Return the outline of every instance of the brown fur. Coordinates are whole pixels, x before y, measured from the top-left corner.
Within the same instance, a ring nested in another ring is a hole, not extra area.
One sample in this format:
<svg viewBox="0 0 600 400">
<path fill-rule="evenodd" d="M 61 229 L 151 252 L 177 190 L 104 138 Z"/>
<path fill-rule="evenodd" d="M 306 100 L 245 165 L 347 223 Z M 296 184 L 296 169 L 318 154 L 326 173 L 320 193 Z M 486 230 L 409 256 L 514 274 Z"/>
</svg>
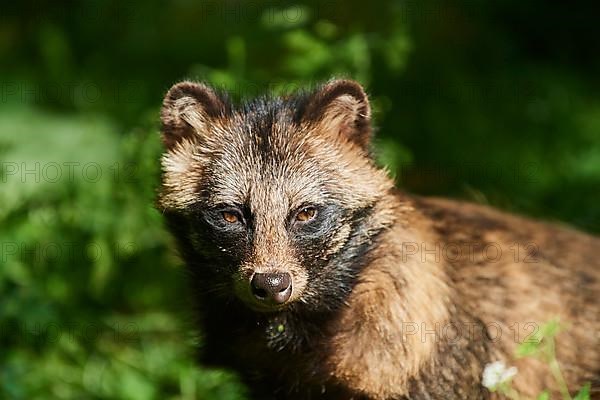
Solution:
<svg viewBox="0 0 600 400">
<path fill-rule="evenodd" d="M 165 151 L 159 207 L 167 216 L 191 271 L 200 277 L 193 283 L 212 295 L 199 294 L 200 303 L 210 303 L 203 323 L 214 361 L 239 370 L 256 392 L 290 398 L 449 399 L 494 398 L 480 383 L 485 364 L 499 360 L 520 368 L 513 387 L 531 398 L 547 388 L 557 391 L 545 366 L 533 359 L 512 360 L 516 348 L 530 330 L 557 316 L 566 328 L 557 338 L 557 356 L 571 390 L 600 377 L 600 262 L 595 252 L 600 246 L 600 239 L 570 229 L 527 220 L 481 206 L 448 200 L 419 198 L 394 190 L 392 180 L 369 158 L 370 112 L 366 95 L 358 84 L 348 81 L 333 81 L 311 94 L 288 103 L 258 103 L 237 111 L 209 88 L 191 83 L 177 84 L 166 97 L 162 114 Z M 252 219 L 252 239 L 247 246 L 220 242 L 193 226 L 195 210 L 222 203 L 247 205 Z M 306 203 L 323 204 L 339 201 L 345 212 L 324 234 L 322 246 L 299 248 L 286 222 L 291 212 Z M 253 272 L 286 271 L 293 275 L 294 289 L 289 306 L 275 310 L 264 308 L 247 290 Z M 339 289 L 327 284 L 327 278 L 339 280 Z M 284 323 L 289 332 L 277 332 L 274 328 Z M 301 254 L 312 249 L 310 259 Z M 341 275 L 340 265 L 349 268 Z M 213 271 L 203 264 L 216 265 Z"/>
<path fill-rule="evenodd" d="M 519 341 L 515 339 L 515 325 L 521 329 L 520 340 L 547 321 L 557 317 L 567 328 L 557 338 L 557 351 L 560 364 L 570 388 L 579 388 L 583 383 L 597 381 L 600 362 L 600 263 L 594 253 L 600 240 L 569 229 L 533 222 L 476 205 L 439 199 L 414 199 L 412 212 L 404 217 L 406 226 L 417 232 L 406 233 L 406 227 L 390 231 L 387 245 L 377 250 L 382 253 L 363 273 L 350 298 L 350 304 L 339 320 L 340 331 L 334 336 L 336 352 L 332 356 L 332 366 L 348 385 L 377 399 L 393 398 L 408 394 L 429 367 L 433 376 L 450 376 L 454 390 L 461 385 L 470 386 L 470 382 L 457 379 L 461 377 L 479 379 L 483 363 L 499 360 L 518 367 L 519 371 L 513 386 L 523 395 L 534 397 L 547 388 L 557 389 L 547 367 L 533 358 L 524 358 L 515 362 L 513 356 Z M 479 339 L 488 350 L 474 353 L 466 360 L 470 364 L 458 363 L 436 365 L 436 359 L 445 357 L 448 351 L 442 329 L 422 340 L 422 322 L 432 331 L 436 323 L 442 327 L 456 321 L 466 322 L 461 333 L 466 338 Z M 400 243 L 419 243 L 418 255 L 398 267 L 398 259 L 402 259 Z M 421 257 L 424 249 L 435 249 L 437 245 L 457 245 L 464 250 L 457 257 L 443 254 L 441 250 L 425 255 L 425 262 Z M 419 332 L 403 342 L 397 336 L 406 328 L 406 321 L 417 322 Z M 489 242 L 502 249 L 502 257 L 486 256 L 481 252 Z M 532 245 L 537 249 L 536 254 L 529 254 L 521 247 L 520 261 L 513 250 L 515 244 Z M 473 323 L 482 324 L 485 335 L 470 332 L 468 328 Z M 451 389 L 441 387 L 440 393 L 453 393 Z"/>
</svg>

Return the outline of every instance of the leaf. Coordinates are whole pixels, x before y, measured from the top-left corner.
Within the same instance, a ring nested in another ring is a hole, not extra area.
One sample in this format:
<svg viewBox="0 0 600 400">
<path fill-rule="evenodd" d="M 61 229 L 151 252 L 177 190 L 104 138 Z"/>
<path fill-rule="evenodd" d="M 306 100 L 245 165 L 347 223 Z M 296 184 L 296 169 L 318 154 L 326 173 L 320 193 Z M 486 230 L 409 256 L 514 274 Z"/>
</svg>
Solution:
<svg viewBox="0 0 600 400">
<path fill-rule="evenodd" d="M 516 351 L 516 357 L 519 358 L 530 356 L 534 355 L 538 353 L 539 349 L 540 342 L 536 341 L 527 341 L 529 342 L 524 342 L 520 344 Z"/>
<path fill-rule="evenodd" d="M 590 400 L 590 383 L 586 383 L 583 387 L 573 399 L 574 400 Z"/>
<path fill-rule="evenodd" d="M 517 358 L 532 356 L 537 356 L 540 352 L 541 344 L 546 342 L 546 341 L 555 337 L 562 327 L 558 319 L 553 319 L 540 326 L 538 330 L 522 343 L 518 347 L 515 354 Z"/>
<path fill-rule="evenodd" d="M 542 338 L 544 338 L 555 337 L 556 335 L 560 330 L 560 323 L 558 319 L 553 319 L 548 322 L 540 327 L 540 333 Z"/>
<path fill-rule="evenodd" d="M 548 400 L 550 399 L 549 392 L 547 391 L 543 391 L 537 398 L 537 400 Z"/>
</svg>

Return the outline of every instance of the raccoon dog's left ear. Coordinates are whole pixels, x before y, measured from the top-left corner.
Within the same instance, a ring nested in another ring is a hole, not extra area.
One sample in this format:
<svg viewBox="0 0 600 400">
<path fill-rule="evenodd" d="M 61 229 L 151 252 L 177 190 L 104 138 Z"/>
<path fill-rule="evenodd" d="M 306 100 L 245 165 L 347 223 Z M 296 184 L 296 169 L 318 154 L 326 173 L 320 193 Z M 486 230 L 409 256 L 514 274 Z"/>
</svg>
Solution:
<svg viewBox="0 0 600 400">
<path fill-rule="evenodd" d="M 311 96 L 303 113 L 303 118 L 309 122 L 315 124 L 318 128 L 342 137 L 364 148 L 368 147 L 372 135 L 371 120 L 371 112 L 369 103 L 366 93 L 360 84 L 351 80 L 333 80 L 324 85 Z"/>
<path fill-rule="evenodd" d="M 225 115 L 227 108 L 226 104 L 214 90 L 203 84 L 186 81 L 175 84 L 166 94 L 161 111 L 161 134 L 163 143 L 168 151 L 178 143 L 185 139 L 192 141 L 199 139 L 208 132 L 212 119 Z"/>
</svg>

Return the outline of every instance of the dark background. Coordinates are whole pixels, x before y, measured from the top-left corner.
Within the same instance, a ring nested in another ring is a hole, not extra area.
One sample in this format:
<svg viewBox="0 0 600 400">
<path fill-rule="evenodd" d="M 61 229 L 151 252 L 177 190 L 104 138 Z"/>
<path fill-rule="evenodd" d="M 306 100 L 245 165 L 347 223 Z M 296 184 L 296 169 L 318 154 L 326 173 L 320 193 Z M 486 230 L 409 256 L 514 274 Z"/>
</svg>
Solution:
<svg viewBox="0 0 600 400">
<path fill-rule="evenodd" d="M 0 398 L 19 399 L 55 398 L 152 399 L 243 399 L 243 389 L 231 373 L 201 368 L 193 363 L 193 345 L 199 341 L 191 331 L 185 277 L 159 215 L 152 206 L 159 177 L 158 113 L 163 94 L 175 82 L 186 78 L 206 81 L 240 99 L 267 92 L 283 93 L 337 76 L 362 81 L 371 96 L 378 131 L 375 145 L 381 165 L 386 165 L 402 187 L 415 193 L 463 198 L 522 214 L 573 225 L 594 234 L 600 231 L 600 31 L 595 3 L 557 4 L 541 1 L 373 1 L 339 0 L 316 2 L 262 1 L 88 1 L 41 1 L 2 2 L 0 21 Z"/>
</svg>

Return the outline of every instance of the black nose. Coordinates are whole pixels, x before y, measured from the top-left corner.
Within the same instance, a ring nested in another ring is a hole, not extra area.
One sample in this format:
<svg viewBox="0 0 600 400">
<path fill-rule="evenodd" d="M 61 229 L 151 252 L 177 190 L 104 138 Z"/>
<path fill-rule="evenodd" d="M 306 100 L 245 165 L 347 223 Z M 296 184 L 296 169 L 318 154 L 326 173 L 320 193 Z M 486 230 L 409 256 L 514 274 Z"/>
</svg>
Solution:
<svg viewBox="0 0 600 400">
<path fill-rule="evenodd" d="M 262 301 L 268 301 L 277 304 L 283 304 L 290 298 L 292 290 L 292 280 L 289 273 L 255 273 L 251 281 L 252 292 L 256 298 Z"/>
</svg>

